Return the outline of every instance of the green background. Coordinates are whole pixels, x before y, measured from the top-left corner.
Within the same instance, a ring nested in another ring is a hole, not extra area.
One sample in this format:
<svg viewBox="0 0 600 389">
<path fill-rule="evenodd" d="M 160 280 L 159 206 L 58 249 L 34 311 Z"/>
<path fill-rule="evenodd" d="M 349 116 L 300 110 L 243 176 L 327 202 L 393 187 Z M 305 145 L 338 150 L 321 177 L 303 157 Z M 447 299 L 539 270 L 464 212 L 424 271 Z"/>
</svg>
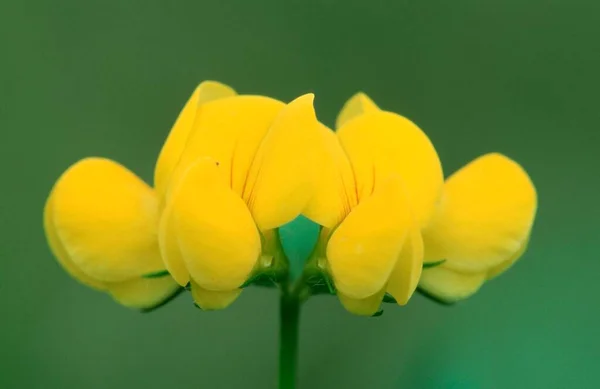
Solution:
<svg viewBox="0 0 600 389">
<path fill-rule="evenodd" d="M 420 125 L 435 143 L 447 174 L 484 152 L 500 151 L 519 161 L 528 170 L 539 191 L 540 207 L 529 251 L 513 269 L 466 302 L 448 309 L 417 295 L 406 308 L 389 307 L 381 318 L 358 318 L 346 313 L 334 298 L 322 297 L 311 300 L 302 313 L 299 379 L 301 388 L 596 388 L 600 386 L 599 242 L 599 173 L 600 2 L 590 0 L 284 1 L 38 1 L 1 1 L 0 7 L 0 388 L 274 388 L 276 375 L 277 295 L 271 290 L 249 290 L 225 312 L 207 313 L 194 309 L 188 294 L 153 314 L 139 314 L 116 305 L 110 298 L 79 285 L 61 270 L 48 251 L 42 229 L 42 206 L 53 182 L 68 165 L 89 154 L 116 159 L 149 180 L 156 156 L 180 108 L 199 81 L 210 78 L 230 84 L 243 93 L 267 94 L 286 101 L 314 90 L 318 116 L 330 126 L 344 101 L 359 89 L 367 92 L 384 108 L 404 114 Z"/>
</svg>

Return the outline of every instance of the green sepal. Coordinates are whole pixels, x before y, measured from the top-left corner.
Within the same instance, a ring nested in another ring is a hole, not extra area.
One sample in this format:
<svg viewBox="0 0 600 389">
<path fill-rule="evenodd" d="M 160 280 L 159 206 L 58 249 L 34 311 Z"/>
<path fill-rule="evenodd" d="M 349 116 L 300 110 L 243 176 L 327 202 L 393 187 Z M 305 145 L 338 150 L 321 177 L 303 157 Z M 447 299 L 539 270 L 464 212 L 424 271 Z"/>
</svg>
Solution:
<svg viewBox="0 0 600 389">
<path fill-rule="evenodd" d="M 383 309 L 379 309 L 378 311 L 374 313 L 371 317 L 379 317 L 383 315 L 384 311 Z"/>
<path fill-rule="evenodd" d="M 436 262 L 423 263 L 422 267 L 424 269 L 436 267 L 446 262 L 446 259 L 441 259 L 443 260 L 435 261 Z"/>
<path fill-rule="evenodd" d="M 421 288 L 417 288 L 417 291 L 423 296 L 429 299 L 434 302 L 444 306 L 451 306 L 455 304 L 457 302 L 454 302 L 446 301 L 432 294 Z"/>
<path fill-rule="evenodd" d="M 247 281 L 242 284 L 241 288 L 245 288 L 249 286 L 257 286 L 273 288 L 277 286 L 277 281 L 276 277 L 273 273 L 269 272 L 263 273 L 258 273 L 250 277 Z"/>
<path fill-rule="evenodd" d="M 173 300 L 178 296 L 184 291 L 184 288 L 178 288 L 175 292 L 154 306 L 140 309 L 141 314 L 142 313 L 148 313 L 152 312 L 161 307 L 167 304 Z"/>
<path fill-rule="evenodd" d="M 328 275 L 323 273 L 320 273 L 309 276 L 305 282 L 309 288 L 312 295 L 325 294 L 336 295 L 336 290 L 334 285 L 332 281 Z"/>
<path fill-rule="evenodd" d="M 204 311 L 198 304 L 194 302 L 193 305 L 198 309 L 202 311 Z"/>
<path fill-rule="evenodd" d="M 155 272 L 149 273 L 142 275 L 142 278 L 152 279 L 153 278 L 161 278 L 167 276 L 171 275 L 170 274 L 167 270 L 161 270 Z"/>
</svg>

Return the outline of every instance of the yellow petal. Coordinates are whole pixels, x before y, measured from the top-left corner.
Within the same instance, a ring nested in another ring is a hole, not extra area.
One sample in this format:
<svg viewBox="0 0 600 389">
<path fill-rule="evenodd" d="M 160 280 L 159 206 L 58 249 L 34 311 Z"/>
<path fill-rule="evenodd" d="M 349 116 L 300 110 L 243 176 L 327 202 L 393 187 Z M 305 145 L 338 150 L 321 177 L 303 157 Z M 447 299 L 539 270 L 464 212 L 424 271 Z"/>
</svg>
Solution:
<svg viewBox="0 0 600 389">
<path fill-rule="evenodd" d="M 381 291 L 387 282 L 399 256 L 410 225 L 410 211 L 401 182 L 398 178 L 389 178 L 380 184 L 371 196 L 363 200 L 346 218 L 333 233 L 327 245 L 326 253 L 330 270 L 338 291 L 350 298 L 357 299 L 362 299 Z"/>
<path fill-rule="evenodd" d="M 200 157 L 210 157 L 219 163 L 222 170 L 226 172 L 227 182 L 234 192 L 241 196 L 247 184 L 248 174 L 258 149 L 278 114 L 286 106 L 281 102 L 267 97 L 257 96 L 236 96 L 215 101 L 204 104 L 200 109 L 184 152 L 173 174 L 172 180 L 175 184 L 188 167 Z"/>
<path fill-rule="evenodd" d="M 392 272 L 387 286 L 387 290 L 396 300 L 399 305 L 406 305 L 416 289 L 422 272 L 423 264 L 423 242 L 420 230 L 414 219 L 411 224 L 409 233 L 393 271 Z"/>
<path fill-rule="evenodd" d="M 59 257 L 69 258 L 78 269 L 89 277 L 100 281 L 119 282 L 164 269 L 159 251 L 157 238 L 158 202 L 153 190 L 131 172 L 115 162 L 99 158 L 89 158 L 76 163 L 63 174 L 54 187 L 51 197 L 51 218 L 55 235 L 52 239 L 60 242 L 65 253 Z"/>
<path fill-rule="evenodd" d="M 523 254 L 526 250 L 529 242 L 529 238 L 527 238 L 520 249 L 513 256 L 507 260 L 496 266 L 487 271 L 486 280 L 490 280 L 498 276 L 503 273 L 511 267 Z"/>
<path fill-rule="evenodd" d="M 424 240 L 427 260 L 446 259 L 445 266 L 458 271 L 475 273 L 484 272 L 508 260 L 521 249 L 530 233 L 537 206 L 537 200 L 534 186 L 525 171 L 515 162 L 502 155 L 494 153 L 485 155 L 471 162 L 450 177 L 444 187 L 444 195 L 438 212 L 430 225 L 424 232 Z"/>
<path fill-rule="evenodd" d="M 165 207 L 160 220 L 159 229 L 159 244 L 162 258 L 166 268 L 177 283 L 182 286 L 186 286 L 190 280 L 189 273 L 178 244 L 175 226 L 175 221 L 173 215 L 173 202 L 171 199 Z"/>
<path fill-rule="evenodd" d="M 320 137 L 314 145 L 317 159 L 317 165 L 320 172 L 317 176 L 313 195 L 303 213 L 307 217 L 316 223 L 329 228 L 335 227 L 357 204 L 356 187 L 350 163 L 334 133 L 322 124 L 319 128 Z"/>
<path fill-rule="evenodd" d="M 103 282 L 89 276 L 80 270 L 72 261 L 62 243 L 57 235 L 54 224 L 53 218 L 54 210 L 53 204 L 54 190 L 46 202 L 44 213 L 44 227 L 48 243 L 53 254 L 57 259 L 60 265 L 74 278 L 83 284 L 92 288 L 102 291 L 106 289 L 106 284 Z"/>
<path fill-rule="evenodd" d="M 243 196 L 248 205 L 257 224 L 262 231 L 278 227 L 296 218 L 305 208 L 313 193 L 317 171 L 314 143 L 320 138 L 319 125 L 316 119 L 313 104 L 314 95 L 308 94 L 298 98 L 287 105 L 275 120 L 260 146 L 251 166 Z"/>
<path fill-rule="evenodd" d="M 237 289 L 225 291 L 211 291 L 203 288 L 192 281 L 191 288 L 192 297 L 197 305 L 204 310 L 218 310 L 226 308 L 238 298 L 242 290 L 243 289 Z"/>
<path fill-rule="evenodd" d="M 108 291 L 116 301 L 127 307 L 140 309 L 153 307 L 165 301 L 178 291 L 180 287 L 174 281 L 170 276 L 148 279 L 140 278 L 118 283 L 110 284 Z"/>
<path fill-rule="evenodd" d="M 249 211 L 242 199 L 230 189 L 226 183 L 226 176 L 212 159 L 204 158 L 191 165 L 172 195 L 174 224 L 179 247 L 187 269 L 192 279 L 205 289 L 216 291 L 226 291 L 236 289 L 244 283 L 251 273 L 259 258 L 261 250 L 260 236 Z"/>
<path fill-rule="evenodd" d="M 198 112 L 201 105 L 207 102 L 233 96 L 236 94 L 233 89 L 223 84 L 212 81 L 204 81 L 197 87 L 179 115 L 160 153 L 155 169 L 154 184 L 157 192 L 161 195 L 165 193 L 170 177 L 178 162 L 185 148 Z"/>
<path fill-rule="evenodd" d="M 339 129 L 340 128 L 349 121 L 363 114 L 375 111 L 379 111 L 379 107 L 365 94 L 361 92 L 357 93 L 347 101 L 338 116 L 336 122 L 336 128 Z"/>
<path fill-rule="evenodd" d="M 419 282 L 419 287 L 426 292 L 443 301 L 450 303 L 464 299 L 476 293 L 486 280 L 485 273 L 469 273 L 471 274 L 457 272 L 447 268 L 443 264 L 435 267 L 424 269 Z"/>
<path fill-rule="evenodd" d="M 429 221 L 440 196 L 443 183 L 443 175 L 439 159 L 435 150 L 429 139 L 414 123 L 403 117 L 393 113 L 381 111 L 374 111 L 362 115 L 348 122 L 337 132 L 342 146 L 349 158 L 355 174 L 359 201 L 372 193 L 377 182 L 383 177 L 393 174 L 400 175 L 405 185 L 412 209 L 417 221 L 421 227 L 426 226 Z"/>
<path fill-rule="evenodd" d="M 338 291 L 338 297 L 345 309 L 351 313 L 358 315 L 365 316 L 371 316 L 377 312 L 380 308 L 383 298 L 385 294 L 385 290 L 382 290 L 373 295 L 363 299 L 354 299 L 346 296 Z"/>
</svg>

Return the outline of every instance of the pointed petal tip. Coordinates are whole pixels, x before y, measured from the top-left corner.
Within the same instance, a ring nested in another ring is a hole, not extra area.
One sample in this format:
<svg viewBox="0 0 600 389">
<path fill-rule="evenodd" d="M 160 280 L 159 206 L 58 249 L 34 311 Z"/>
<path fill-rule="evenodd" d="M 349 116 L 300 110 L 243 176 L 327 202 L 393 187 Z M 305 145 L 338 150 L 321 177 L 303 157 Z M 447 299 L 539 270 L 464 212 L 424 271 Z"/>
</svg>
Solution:
<svg viewBox="0 0 600 389">
<path fill-rule="evenodd" d="M 194 93 L 194 95 L 197 91 L 199 99 L 198 103 L 202 103 L 220 98 L 234 96 L 238 93 L 231 87 L 223 83 L 217 81 L 211 80 L 206 80 L 199 83 L 196 88 Z"/>
<path fill-rule="evenodd" d="M 336 127 L 338 129 L 351 120 L 364 114 L 380 110 L 376 104 L 366 93 L 359 91 L 346 101 L 339 114 L 336 121 Z"/>
<path fill-rule="evenodd" d="M 315 94 L 311 92 L 300 96 L 293 100 L 293 102 L 296 101 L 306 101 L 306 102 L 311 104 L 314 102 Z"/>
<path fill-rule="evenodd" d="M 316 122 L 316 114 L 314 108 L 314 100 L 315 96 L 314 93 L 308 93 L 303 95 L 302 95 L 291 101 L 288 105 L 290 107 L 295 107 L 299 110 L 303 111 L 307 114 L 314 118 Z"/>
<path fill-rule="evenodd" d="M 359 102 L 363 104 L 367 103 L 372 105 L 375 106 L 377 105 L 374 102 L 366 93 L 362 91 L 358 91 L 349 99 L 348 103 L 352 102 L 353 101 Z"/>
</svg>

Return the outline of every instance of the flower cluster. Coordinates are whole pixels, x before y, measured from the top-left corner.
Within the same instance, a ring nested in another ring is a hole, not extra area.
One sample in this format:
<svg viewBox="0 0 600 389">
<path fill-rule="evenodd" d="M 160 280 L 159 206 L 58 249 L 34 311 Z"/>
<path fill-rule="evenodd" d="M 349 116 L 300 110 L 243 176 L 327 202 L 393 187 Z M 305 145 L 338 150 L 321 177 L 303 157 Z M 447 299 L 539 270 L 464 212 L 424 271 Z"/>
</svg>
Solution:
<svg viewBox="0 0 600 389">
<path fill-rule="evenodd" d="M 228 86 L 208 81 L 199 85 L 181 112 L 159 155 L 152 188 L 117 162 L 101 158 L 86 158 L 73 165 L 58 179 L 45 205 L 44 223 L 49 245 L 60 263 L 77 281 L 110 294 L 124 306 L 150 310 L 185 288 L 190 290 L 197 305 L 206 310 L 225 308 L 237 298 L 244 287 L 255 283 L 290 288 L 304 296 L 316 293 L 316 285 L 324 281 L 348 311 L 362 315 L 375 315 L 383 300 L 405 305 L 417 288 L 443 302 L 455 302 L 474 294 L 485 282 L 506 270 L 522 255 L 527 245 L 537 206 L 536 190 L 525 171 L 515 162 L 497 153 L 482 155 L 445 180 L 441 164 L 432 142 L 415 124 L 400 115 L 382 110 L 362 92 L 349 99 L 338 116 L 335 133 L 317 120 L 313 106 L 313 94 L 304 95 L 287 104 L 268 97 L 238 94 Z M 321 226 L 319 240 L 300 280 L 289 281 L 288 264 L 279 242 L 278 229 L 301 215 Z"/>
</svg>

